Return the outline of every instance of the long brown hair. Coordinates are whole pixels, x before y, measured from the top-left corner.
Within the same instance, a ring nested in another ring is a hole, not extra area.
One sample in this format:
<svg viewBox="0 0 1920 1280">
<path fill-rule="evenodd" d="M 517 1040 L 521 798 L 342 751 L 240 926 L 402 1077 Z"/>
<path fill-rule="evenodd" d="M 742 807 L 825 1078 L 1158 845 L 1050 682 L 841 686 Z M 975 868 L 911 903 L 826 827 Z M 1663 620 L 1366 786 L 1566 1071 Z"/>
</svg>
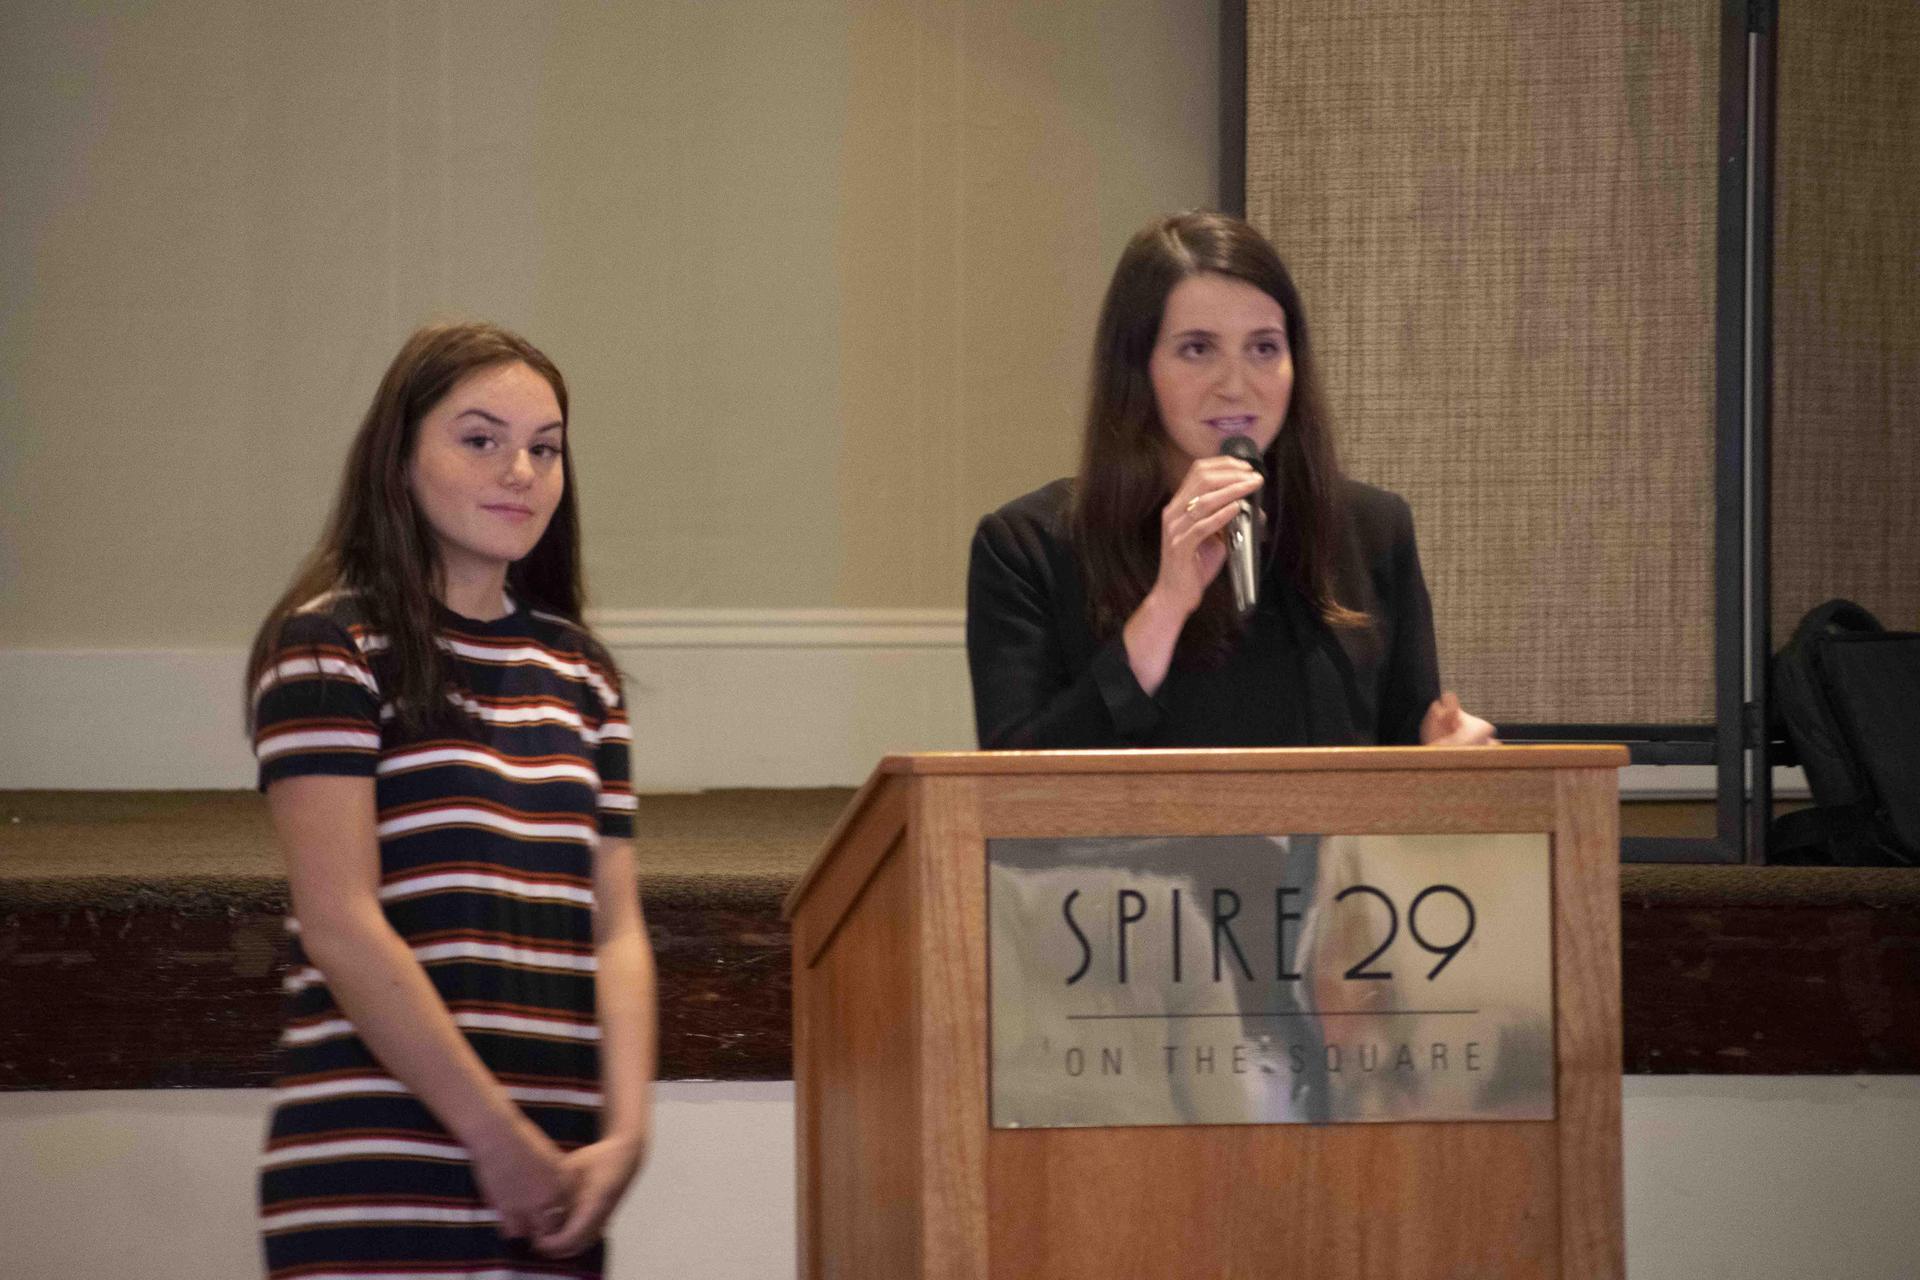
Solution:
<svg viewBox="0 0 1920 1280">
<path fill-rule="evenodd" d="M 1342 518 L 1337 496 L 1341 475 L 1301 298 L 1284 264 L 1262 234 L 1240 219 L 1214 212 L 1192 211 L 1157 219 L 1134 236 L 1122 254 L 1104 299 L 1097 326 L 1081 458 L 1071 517 L 1074 541 L 1084 575 L 1095 634 L 1112 635 L 1141 603 L 1157 578 L 1161 512 L 1171 493 L 1164 472 L 1166 434 L 1148 370 L 1168 296 L 1183 279 L 1209 271 L 1246 282 L 1272 297 L 1282 309 L 1295 370 L 1291 398 L 1279 432 L 1265 454 L 1269 514 L 1281 512 L 1272 553 L 1322 619 L 1336 627 L 1363 624 L 1367 616 L 1345 606 L 1335 597 L 1335 558 Z M 1218 659 L 1230 646 L 1240 626 L 1223 573 L 1210 588 L 1183 631 L 1179 648 L 1191 656 Z"/>
<path fill-rule="evenodd" d="M 287 619 L 317 597 L 332 592 L 352 593 L 359 613 L 387 637 L 395 687 L 384 691 L 407 733 L 461 732 L 468 717 L 447 695 L 458 692 L 451 664 L 436 641 L 435 607 L 440 576 L 437 543 L 410 490 L 409 469 L 421 421 L 465 376 L 504 363 L 522 362 L 550 383 L 565 423 L 569 410 L 568 388 L 556 364 L 525 338 L 490 323 L 431 324 L 412 333 L 386 370 L 352 442 L 333 509 L 319 543 L 267 616 L 254 641 L 247 669 L 246 702 L 251 722 L 252 690 L 276 647 Z M 508 567 L 507 583 L 516 600 L 564 617 L 582 628 L 583 588 L 575 478 L 570 441 L 562 446 L 563 488 L 559 504 L 540 540 L 526 557 Z"/>
</svg>

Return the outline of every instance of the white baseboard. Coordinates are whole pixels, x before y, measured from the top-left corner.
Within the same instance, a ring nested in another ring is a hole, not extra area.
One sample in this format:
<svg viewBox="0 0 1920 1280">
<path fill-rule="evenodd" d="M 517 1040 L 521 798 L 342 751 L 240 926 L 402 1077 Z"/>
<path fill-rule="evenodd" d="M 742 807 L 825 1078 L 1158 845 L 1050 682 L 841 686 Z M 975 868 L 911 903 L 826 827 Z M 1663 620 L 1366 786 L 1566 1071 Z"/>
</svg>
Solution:
<svg viewBox="0 0 1920 1280">
<path fill-rule="evenodd" d="M 646 790 L 854 785 L 888 752 L 971 749 L 974 743 L 961 611 L 922 609 L 631 609 L 596 612 L 591 618 L 626 673 L 635 731 L 635 784 Z M 0 650 L 0 789 L 230 789 L 253 785 L 253 761 L 241 731 L 240 675 L 245 653 L 238 650 Z M 1715 775 L 1709 766 L 1633 766 L 1622 771 L 1622 794 L 1643 798 L 1711 797 Z M 1776 771 L 1776 789 L 1787 795 L 1806 794 L 1800 771 Z"/>
<path fill-rule="evenodd" d="M 596 633 L 613 648 L 634 650 L 671 648 L 830 649 L 853 650 L 892 649 L 931 649 L 964 653 L 964 613 L 953 609 L 632 609 L 593 611 L 589 616 Z"/>
<path fill-rule="evenodd" d="M 1911 1204 L 1920 1167 L 1913 1136 L 1920 1127 L 1920 1077 L 1627 1076 L 1621 1084 L 1626 1266 L 1635 1280 L 1801 1280 L 1888 1280 L 1915 1275 L 1920 1226 Z M 47 1280 L 134 1275 L 159 1280 L 259 1274 L 252 1180 L 272 1095 L 268 1090 L 170 1090 L 0 1093 L 0 1169 L 29 1171 L 0 1196 L 0 1228 L 10 1280 Z M 789 1280 L 794 1275 L 793 1086 L 788 1081 L 757 1084 L 666 1081 L 657 1086 L 653 1147 L 646 1171 L 612 1220 L 609 1233 L 620 1276 L 696 1276 L 704 1280 Z"/>
<path fill-rule="evenodd" d="M 246 788 L 254 784 L 254 764 L 243 726 L 242 681 L 246 652 L 239 650 L 0 650 L 0 789 L 125 789 L 146 790 Z"/>
<path fill-rule="evenodd" d="M 594 624 L 624 669 L 634 729 L 634 768 L 637 786 L 654 789 L 857 785 L 882 755 L 895 752 L 972 749 L 974 742 L 970 688 L 964 653 L 963 616 L 958 610 L 866 610 L 718 611 L 627 610 L 595 615 Z"/>
<path fill-rule="evenodd" d="M 971 704 L 960 610 L 648 610 L 596 612 L 592 620 L 625 672 L 633 721 L 635 785 L 648 790 L 856 785 L 887 752 L 972 748 Z M 236 648 L 193 650 L 0 650 L 0 789 L 228 789 L 252 786 L 255 767 L 243 733 L 240 687 L 245 654 Z"/>
</svg>

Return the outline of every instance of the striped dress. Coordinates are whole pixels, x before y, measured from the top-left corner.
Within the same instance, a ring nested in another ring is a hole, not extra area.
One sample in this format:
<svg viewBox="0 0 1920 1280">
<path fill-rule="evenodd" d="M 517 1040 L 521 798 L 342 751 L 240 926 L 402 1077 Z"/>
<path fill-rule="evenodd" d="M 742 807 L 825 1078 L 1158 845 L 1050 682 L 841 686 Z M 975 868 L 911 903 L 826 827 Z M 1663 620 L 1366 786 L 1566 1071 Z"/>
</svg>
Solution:
<svg viewBox="0 0 1920 1280">
<path fill-rule="evenodd" d="M 630 732 L 615 672 L 590 656 L 578 627 L 522 606 L 498 621 L 480 622 L 440 611 L 441 641 L 453 656 L 473 725 L 462 738 L 407 739 L 385 698 L 387 646 L 348 597 L 334 595 L 294 614 L 255 691 L 260 786 L 302 773 L 374 777 L 383 911 L 428 974 L 454 1021 L 529 1118 L 566 1151 L 596 1140 L 600 1097 L 595 999 L 592 856 L 597 837 L 630 837 L 634 804 L 629 778 Z M 574 1259 L 550 1261 L 500 1237 L 462 1147 L 417 1098 L 380 1066 L 304 954 L 291 917 L 293 958 L 287 977 L 281 1075 L 260 1175 L 261 1229 L 269 1277 L 434 1278 L 599 1277 L 604 1267 L 604 1245 Z"/>
</svg>

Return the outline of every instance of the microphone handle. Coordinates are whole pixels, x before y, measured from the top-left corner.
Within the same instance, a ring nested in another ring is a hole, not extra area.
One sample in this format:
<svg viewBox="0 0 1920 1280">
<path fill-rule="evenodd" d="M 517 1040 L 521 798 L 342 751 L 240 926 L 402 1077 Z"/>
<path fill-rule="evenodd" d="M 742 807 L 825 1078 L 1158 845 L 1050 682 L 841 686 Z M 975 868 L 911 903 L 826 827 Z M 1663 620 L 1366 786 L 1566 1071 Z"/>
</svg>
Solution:
<svg viewBox="0 0 1920 1280">
<path fill-rule="evenodd" d="M 1227 527 L 1228 569 L 1237 610 L 1243 615 L 1254 609 L 1258 602 L 1258 573 L 1259 543 L 1255 521 L 1255 510 L 1249 502 L 1242 500 L 1238 505 L 1239 509 Z"/>
</svg>

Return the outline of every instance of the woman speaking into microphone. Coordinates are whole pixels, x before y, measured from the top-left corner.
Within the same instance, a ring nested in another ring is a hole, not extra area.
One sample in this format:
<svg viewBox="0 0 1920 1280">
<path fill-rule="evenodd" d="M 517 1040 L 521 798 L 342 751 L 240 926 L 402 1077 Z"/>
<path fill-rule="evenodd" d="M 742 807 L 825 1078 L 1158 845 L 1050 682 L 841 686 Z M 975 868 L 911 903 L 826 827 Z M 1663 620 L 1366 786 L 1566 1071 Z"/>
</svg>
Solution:
<svg viewBox="0 0 1920 1280">
<path fill-rule="evenodd" d="M 1492 741 L 1492 728 L 1440 689 L 1431 610 L 1405 501 L 1340 474 L 1302 302 L 1280 257 L 1251 225 L 1224 215 L 1194 211 L 1154 221 L 1122 252 L 1099 316 L 1079 472 L 1017 499 L 981 520 L 971 551 L 966 634 L 979 742 L 986 749 L 1414 744 L 1467 745 Z M 1245 540 L 1252 573 L 1237 591 L 1223 571 L 1235 540 Z"/>
</svg>

